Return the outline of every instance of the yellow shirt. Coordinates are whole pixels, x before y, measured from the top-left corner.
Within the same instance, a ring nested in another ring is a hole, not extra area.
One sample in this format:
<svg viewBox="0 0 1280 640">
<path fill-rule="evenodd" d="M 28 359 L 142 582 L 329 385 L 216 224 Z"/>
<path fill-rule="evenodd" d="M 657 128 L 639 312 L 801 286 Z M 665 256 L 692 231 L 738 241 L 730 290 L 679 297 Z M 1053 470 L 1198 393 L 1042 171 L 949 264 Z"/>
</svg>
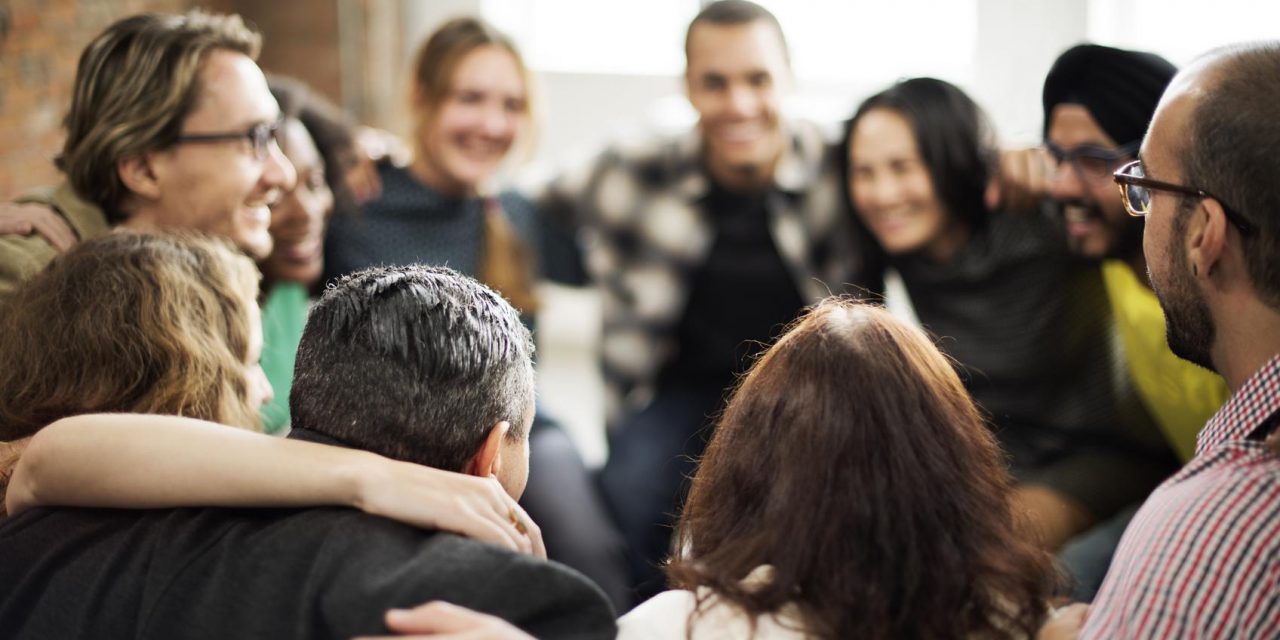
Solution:
<svg viewBox="0 0 1280 640">
<path fill-rule="evenodd" d="M 1175 356 L 1167 347 L 1163 313 L 1153 292 L 1141 283 L 1128 265 L 1120 261 L 1108 260 L 1103 263 L 1103 276 L 1126 357 L 1128 370 L 1143 401 L 1164 433 L 1167 440 L 1184 462 L 1193 457 L 1198 432 L 1229 397 L 1229 390 L 1220 376 Z"/>
</svg>

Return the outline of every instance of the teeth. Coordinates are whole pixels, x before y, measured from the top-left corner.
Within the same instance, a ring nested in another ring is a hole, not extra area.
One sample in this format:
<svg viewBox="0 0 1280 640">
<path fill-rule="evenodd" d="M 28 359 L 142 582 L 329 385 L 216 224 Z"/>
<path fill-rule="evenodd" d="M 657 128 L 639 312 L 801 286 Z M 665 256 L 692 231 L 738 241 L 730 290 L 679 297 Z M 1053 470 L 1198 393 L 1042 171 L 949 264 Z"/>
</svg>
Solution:
<svg viewBox="0 0 1280 640">
<path fill-rule="evenodd" d="M 1087 211 L 1080 209 L 1067 209 L 1065 212 L 1065 219 L 1071 223 L 1081 223 L 1088 222 L 1090 218 Z"/>
<path fill-rule="evenodd" d="M 748 140 L 757 137 L 760 133 L 759 127 L 755 126 L 738 126 L 734 127 L 723 127 L 720 132 L 722 137 L 737 141 Z"/>
</svg>

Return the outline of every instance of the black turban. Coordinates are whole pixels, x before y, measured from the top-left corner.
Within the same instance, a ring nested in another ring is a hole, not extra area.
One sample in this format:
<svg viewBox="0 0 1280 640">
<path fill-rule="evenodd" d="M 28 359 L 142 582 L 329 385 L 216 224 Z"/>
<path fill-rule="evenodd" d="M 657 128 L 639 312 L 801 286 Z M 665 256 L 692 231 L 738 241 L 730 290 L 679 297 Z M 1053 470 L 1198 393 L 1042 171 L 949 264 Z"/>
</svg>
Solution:
<svg viewBox="0 0 1280 640">
<path fill-rule="evenodd" d="M 1082 44 L 1069 49 L 1056 60 L 1046 78 L 1043 90 L 1044 128 L 1047 136 L 1052 110 L 1056 105 L 1066 103 L 1083 105 L 1113 141 L 1122 146 L 1141 141 L 1165 89 L 1176 73 L 1176 68 L 1162 57 L 1149 53 L 1129 51 L 1096 45 Z"/>
</svg>

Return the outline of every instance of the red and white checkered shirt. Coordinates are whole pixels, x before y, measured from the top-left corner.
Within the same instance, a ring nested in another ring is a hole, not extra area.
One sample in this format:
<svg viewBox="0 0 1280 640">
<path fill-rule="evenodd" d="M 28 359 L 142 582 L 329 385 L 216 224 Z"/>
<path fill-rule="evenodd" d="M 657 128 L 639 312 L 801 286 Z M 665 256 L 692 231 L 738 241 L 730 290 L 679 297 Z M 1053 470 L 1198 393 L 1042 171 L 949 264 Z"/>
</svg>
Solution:
<svg viewBox="0 0 1280 640">
<path fill-rule="evenodd" d="M 1153 492 L 1125 532 L 1101 591 L 1092 605 L 1082 638 L 1280 638 L 1280 457 L 1270 452 L 1256 433 L 1280 412 L 1280 358 L 1278 354 L 1253 375 L 1211 419 L 1198 437 L 1196 457 Z"/>
</svg>

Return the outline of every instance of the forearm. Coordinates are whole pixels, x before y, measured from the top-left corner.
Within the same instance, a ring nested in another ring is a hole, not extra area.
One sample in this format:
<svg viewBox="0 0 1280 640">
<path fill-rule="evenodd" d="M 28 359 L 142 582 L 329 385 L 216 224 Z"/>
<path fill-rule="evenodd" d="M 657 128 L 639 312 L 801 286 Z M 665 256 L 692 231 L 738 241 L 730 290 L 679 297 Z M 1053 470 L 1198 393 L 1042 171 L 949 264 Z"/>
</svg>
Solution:
<svg viewBox="0 0 1280 640">
<path fill-rule="evenodd" d="M 126 508 L 346 506 L 422 528 L 446 530 L 546 558 L 539 530 L 496 479 L 473 477 L 386 458 L 364 451 L 278 438 L 188 418 L 131 414 L 94 414 L 63 419 L 43 429 L 31 439 L 12 476 L 6 502 L 11 515 L 40 505 Z"/>
<path fill-rule="evenodd" d="M 255 506 L 358 505 L 360 498 L 360 476 L 379 458 L 364 452 L 276 438 L 188 418 L 130 414 L 100 414 L 71 417 L 54 423 L 34 436 L 14 471 L 6 502 L 11 515 L 39 505 L 157 508 L 183 506 Z"/>
</svg>

